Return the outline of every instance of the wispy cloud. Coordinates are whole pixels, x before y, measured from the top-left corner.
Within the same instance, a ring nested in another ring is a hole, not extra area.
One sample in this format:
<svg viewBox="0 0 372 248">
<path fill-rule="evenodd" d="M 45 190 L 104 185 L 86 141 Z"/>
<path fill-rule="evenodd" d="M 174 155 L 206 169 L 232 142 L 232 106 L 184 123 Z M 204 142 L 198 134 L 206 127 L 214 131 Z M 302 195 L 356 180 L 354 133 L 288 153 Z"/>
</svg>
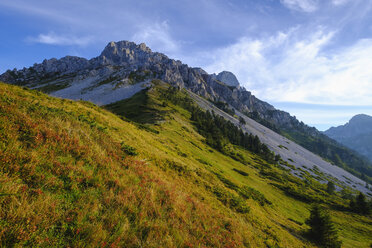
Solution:
<svg viewBox="0 0 372 248">
<path fill-rule="evenodd" d="M 41 4 L 26 2 L 22 0 L 3 0 L 0 2 L 0 6 L 13 10 L 15 10 L 27 15 L 31 15 L 40 17 L 55 21 L 67 23 L 79 23 L 79 18 L 75 17 L 73 17 L 67 13 L 62 13 L 61 15 L 61 12 L 55 9 L 46 7 L 45 4 L 41 8 Z"/>
<path fill-rule="evenodd" d="M 332 4 L 338 6 L 343 5 L 351 1 L 352 0 L 331 0 Z"/>
<path fill-rule="evenodd" d="M 73 45 L 84 46 L 88 44 L 92 41 L 92 37 L 77 37 L 69 35 L 58 35 L 52 32 L 51 33 L 45 34 L 40 34 L 36 37 L 29 37 L 25 40 L 29 42 L 38 43 L 52 45 L 56 45 L 69 46 Z"/>
<path fill-rule="evenodd" d="M 299 38 L 297 29 L 293 29 L 285 33 L 280 32 L 276 35 L 262 39 L 241 38 L 237 43 L 213 52 L 214 56 L 210 57 L 212 63 L 207 66 L 208 72 L 217 72 L 223 70 L 229 70 L 236 73 L 241 83 L 259 97 L 269 101 L 284 102 L 297 102 L 315 104 L 338 105 L 372 105 L 372 73 L 370 69 L 372 65 L 372 39 L 361 39 L 352 46 L 345 48 L 341 48 L 325 55 L 324 50 L 332 41 L 335 31 L 326 31 L 319 27 L 319 30 L 304 38 Z"/>
<path fill-rule="evenodd" d="M 308 12 L 312 12 L 318 9 L 318 4 L 317 0 L 280 0 L 281 3 L 288 8 L 299 11 Z M 343 0 L 339 0 L 337 1 L 341 1 Z M 334 0 L 336 1 L 338 0 Z"/>
<path fill-rule="evenodd" d="M 178 51 L 179 47 L 178 42 L 172 38 L 170 32 L 168 23 L 164 20 L 163 22 L 155 23 L 151 25 L 146 25 L 140 26 L 138 31 L 132 36 L 132 40 L 139 43 L 144 42 L 154 50 L 159 51 L 170 54 L 173 54 Z"/>
</svg>

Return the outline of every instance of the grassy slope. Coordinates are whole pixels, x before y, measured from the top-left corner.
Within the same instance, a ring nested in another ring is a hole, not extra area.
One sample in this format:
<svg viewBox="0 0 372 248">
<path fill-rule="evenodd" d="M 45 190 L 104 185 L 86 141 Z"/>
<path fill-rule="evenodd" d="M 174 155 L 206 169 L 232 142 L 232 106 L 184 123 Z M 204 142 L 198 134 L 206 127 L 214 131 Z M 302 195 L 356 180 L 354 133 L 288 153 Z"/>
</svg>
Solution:
<svg viewBox="0 0 372 248">
<path fill-rule="evenodd" d="M 164 115 L 164 122 L 159 125 L 152 125 L 146 130 L 120 118 L 90 103 L 73 101 L 53 98 L 35 91 L 23 90 L 18 87 L 0 84 L 0 243 L 4 246 L 73 246 L 142 247 L 294 247 L 312 246 L 299 235 L 308 227 L 303 223 L 309 214 L 309 205 L 291 198 L 270 184 L 270 180 L 260 177 L 258 168 L 266 162 L 246 151 L 241 151 L 250 165 L 244 165 L 208 147 L 189 121 L 189 113 L 179 107 L 156 101 L 156 90 L 148 92 L 153 98 L 145 103 L 151 109 L 159 109 Z M 371 219 L 338 211 L 332 211 L 345 247 L 367 247 L 372 241 L 370 235 L 372 228 Z M 251 199 L 245 200 L 219 180 L 216 173 L 228 179 L 239 187 L 246 185 L 259 190 L 273 204 L 262 206 L 256 201 Z M 236 203 L 249 207 L 251 211 L 243 213 L 237 211 L 233 200 L 240 200 Z M 139 156 L 128 156 L 128 145 L 138 150 Z M 218 199 L 214 189 L 222 190 L 225 194 Z M 234 168 L 249 173 L 245 177 L 232 169 Z M 155 128 L 159 133 L 150 131 Z"/>
</svg>

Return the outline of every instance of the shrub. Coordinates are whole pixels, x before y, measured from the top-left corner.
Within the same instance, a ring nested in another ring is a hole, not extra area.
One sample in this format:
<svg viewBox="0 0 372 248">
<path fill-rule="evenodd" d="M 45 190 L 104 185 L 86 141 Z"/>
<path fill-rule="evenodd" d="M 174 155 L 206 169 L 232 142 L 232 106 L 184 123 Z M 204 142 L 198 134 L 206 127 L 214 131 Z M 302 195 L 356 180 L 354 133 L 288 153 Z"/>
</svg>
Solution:
<svg viewBox="0 0 372 248">
<path fill-rule="evenodd" d="M 233 169 L 233 170 L 241 175 L 246 177 L 250 175 L 248 173 L 238 169 L 234 168 Z"/>
<path fill-rule="evenodd" d="M 139 154 L 138 153 L 135 148 L 125 144 L 126 143 L 122 142 L 121 145 L 123 151 L 127 154 L 131 156 L 135 156 Z"/>
</svg>

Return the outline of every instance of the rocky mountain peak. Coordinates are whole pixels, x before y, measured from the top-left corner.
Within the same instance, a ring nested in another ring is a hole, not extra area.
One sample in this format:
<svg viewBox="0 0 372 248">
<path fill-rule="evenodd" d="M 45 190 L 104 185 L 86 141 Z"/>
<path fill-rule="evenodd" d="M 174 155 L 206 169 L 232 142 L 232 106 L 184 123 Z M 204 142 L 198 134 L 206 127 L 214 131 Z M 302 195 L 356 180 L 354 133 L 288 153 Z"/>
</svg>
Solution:
<svg viewBox="0 0 372 248">
<path fill-rule="evenodd" d="M 151 49 L 144 43 L 139 44 L 139 45 L 133 42 L 127 41 L 117 41 L 119 42 L 110 41 L 105 48 L 102 53 L 104 55 L 114 54 L 119 55 L 123 54 L 122 55 L 130 53 L 135 53 L 140 51 L 143 52 L 148 53 L 152 53 Z"/>
<path fill-rule="evenodd" d="M 367 123 L 371 124 L 372 122 L 372 116 L 371 116 L 364 114 L 359 114 L 357 115 L 356 115 L 350 119 L 349 124 L 360 124 Z"/>
<path fill-rule="evenodd" d="M 213 75 L 216 79 L 224 83 L 229 86 L 231 86 L 238 87 L 240 84 L 238 80 L 235 75 L 231 72 L 227 71 L 223 71 L 218 74 L 219 75 L 213 74 Z"/>
<path fill-rule="evenodd" d="M 111 41 L 104 49 L 101 54 L 98 58 L 101 64 L 121 65 L 125 65 L 139 63 L 143 63 L 149 60 L 150 57 L 156 56 L 156 53 L 153 53 L 149 47 L 148 48 L 144 42 L 138 45 L 134 42 L 124 41 L 115 42 Z"/>
</svg>

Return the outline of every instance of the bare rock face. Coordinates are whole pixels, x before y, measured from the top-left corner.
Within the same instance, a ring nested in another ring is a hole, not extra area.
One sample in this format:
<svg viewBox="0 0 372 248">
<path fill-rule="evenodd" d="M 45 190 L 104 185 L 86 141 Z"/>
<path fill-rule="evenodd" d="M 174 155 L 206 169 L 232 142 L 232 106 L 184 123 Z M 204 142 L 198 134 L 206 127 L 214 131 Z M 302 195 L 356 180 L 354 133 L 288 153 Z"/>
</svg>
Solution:
<svg viewBox="0 0 372 248">
<path fill-rule="evenodd" d="M 40 64 L 37 64 L 34 66 L 34 70 L 41 74 L 44 73 L 71 73 L 82 70 L 88 67 L 89 63 L 88 60 L 83 58 L 71 56 L 68 56 L 64 57 L 59 60 L 55 59 L 45 60 Z"/>
<path fill-rule="evenodd" d="M 105 48 L 101 54 L 98 58 L 102 65 L 113 65 L 121 66 L 129 65 L 138 64 L 143 64 L 149 61 L 152 53 L 151 49 L 147 47 L 144 43 L 137 45 L 135 43 L 126 41 L 121 41 L 119 42 L 110 42 Z M 161 59 L 161 57 L 158 58 Z"/>
</svg>

